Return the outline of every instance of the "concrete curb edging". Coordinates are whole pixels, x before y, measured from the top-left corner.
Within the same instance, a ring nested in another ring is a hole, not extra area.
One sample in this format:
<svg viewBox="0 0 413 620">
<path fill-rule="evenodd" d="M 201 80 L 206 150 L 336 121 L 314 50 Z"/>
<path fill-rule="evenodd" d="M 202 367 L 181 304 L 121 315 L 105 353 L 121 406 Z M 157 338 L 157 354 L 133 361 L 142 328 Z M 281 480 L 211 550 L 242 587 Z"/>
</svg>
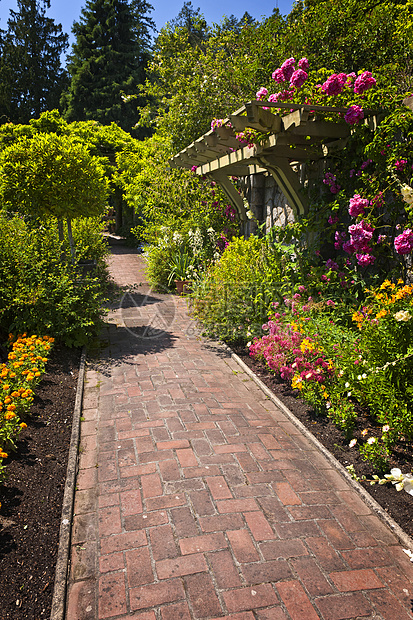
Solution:
<svg viewBox="0 0 413 620">
<path fill-rule="evenodd" d="M 313 444 L 350 484 L 368 506 L 393 532 L 400 542 L 407 548 L 413 550 L 413 539 L 405 533 L 402 529 L 392 518 L 360 484 L 352 478 L 346 469 L 341 464 L 294 415 L 284 404 L 255 374 L 227 345 L 225 345 L 232 358 L 248 375 L 264 393 L 289 419 L 303 434 Z"/>
<path fill-rule="evenodd" d="M 65 616 L 65 612 L 67 581 L 73 510 L 78 460 L 78 449 L 80 434 L 80 423 L 86 363 L 86 349 L 83 347 L 79 368 L 79 372 L 73 416 L 71 439 L 70 443 L 66 479 L 62 509 L 58 552 L 56 566 L 54 587 L 50 620 L 63 620 Z"/>
</svg>

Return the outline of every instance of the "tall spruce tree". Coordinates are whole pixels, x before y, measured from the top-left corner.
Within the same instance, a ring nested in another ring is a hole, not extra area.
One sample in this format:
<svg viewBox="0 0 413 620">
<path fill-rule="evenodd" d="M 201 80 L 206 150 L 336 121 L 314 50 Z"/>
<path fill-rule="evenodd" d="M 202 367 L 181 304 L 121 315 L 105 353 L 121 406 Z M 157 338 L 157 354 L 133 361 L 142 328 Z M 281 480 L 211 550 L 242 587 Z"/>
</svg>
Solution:
<svg viewBox="0 0 413 620">
<path fill-rule="evenodd" d="M 67 66 L 71 77 L 71 85 L 61 99 L 67 121 L 96 120 L 103 124 L 117 123 L 120 127 L 134 135 L 138 135 L 133 129 L 139 117 L 138 109 L 145 102 L 137 96 L 139 86 L 144 80 L 146 66 L 150 56 L 150 32 L 155 26 L 153 21 L 147 14 L 154 8 L 144 0 L 87 0 L 86 5 L 82 10 L 80 20 L 73 25 L 73 32 L 76 38 Z M 139 129 L 139 135 L 145 135 L 145 130 Z"/>
<path fill-rule="evenodd" d="M 46 15 L 46 9 L 50 7 L 50 0 L 17 0 L 18 11 L 10 10 L 10 17 L 8 21 L 8 28 L 1 38 L 0 81 L 0 122 L 10 122 L 27 123 L 31 117 L 39 117 L 43 111 L 57 107 L 63 89 L 66 85 L 67 73 L 61 68 L 61 54 L 68 48 L 68 35 L 62 32 L 62 27 Z"/>
</svg>

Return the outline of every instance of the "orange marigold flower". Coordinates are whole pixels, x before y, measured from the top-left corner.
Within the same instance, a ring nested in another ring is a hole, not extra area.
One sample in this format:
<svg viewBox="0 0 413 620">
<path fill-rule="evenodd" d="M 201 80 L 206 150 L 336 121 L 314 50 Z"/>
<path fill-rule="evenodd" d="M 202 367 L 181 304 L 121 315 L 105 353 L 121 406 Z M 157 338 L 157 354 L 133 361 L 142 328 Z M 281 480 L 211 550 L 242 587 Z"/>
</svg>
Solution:
<svg viewBox="0 0 413 620">
<path fill-rule="evenodd" d="M 11 371 L 9 374 L 10 378 L 14 378 L 16 377 L 16 373 Z"/>
<path fill-rule="evenodd" d="M 4 403 L 7 404 L 11 403 L 12 401 L 12 399 L 8 396 L 4 399 Z"/>
<path fill-rule="evenodd" d="M 8 454 L 2 451 L 0 451 L 0 458 L 4 459 L 7 458 L 8 458 Z"/>
<path fill-rule="evenodd" d="M 21 424 L 20 422 L 20 426 L 23 430 L 23 428 L 27 428 L 27 424 L 23 422 Z"/>
<path fill-rule="evenodd" d="M 3 390 L 6 391 L 10 388 L 10 385 L 8 384 L 4 384 L 3 386 Z"/>
<path fill-rule="evenodd" d="M 5 419 L 8 420 L 12 419 L 16 417 L 16 414 L 14 412 L 10 411 L 11 412 L 7 412 L 4 416 Z"/>
</svg>

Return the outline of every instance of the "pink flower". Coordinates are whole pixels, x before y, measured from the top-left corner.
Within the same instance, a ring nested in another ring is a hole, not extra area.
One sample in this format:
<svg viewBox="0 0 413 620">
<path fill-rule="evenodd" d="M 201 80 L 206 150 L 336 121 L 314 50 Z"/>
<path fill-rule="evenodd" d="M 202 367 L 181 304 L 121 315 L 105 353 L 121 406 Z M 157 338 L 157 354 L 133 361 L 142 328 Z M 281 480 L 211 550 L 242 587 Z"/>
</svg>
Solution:
<svg viewBox="0 0 413 620">
<path fill-rule="evenodd" d="M 411 229 L 407 229 L 395 238 L 394 242 L 394 246 L 397 253 L 403 255 L 412 253 L 413 248 L 413 232 Z"/>
<path fill-rule="evenodd" d="M 334 216 L 330 215 L 328 219 L 328 223 L 331 225 L 335 225 L 339 220 L 339 218 L 338 216 Z"/>
<path fill-rule="evenodd" d="M 371 72 L 367 71 L 358 76 L 354 84 L 354 92 L 357 94 L 361 94 L 376 85 L 376 81 Z"/>
<path fill-rule="evenodd" d="M 366 267 L 374 263 L 375 259 L 374 255 L 368 254 L 356 254 L 356 258 L 359 265 L 363 267 Z"/>
<path fill-rule="evenodd" d="M 349 125 L 353 125 L 357 124 L 364 118 L 364 114 L 363 110 L 360 106 L 356 105 L 352 105 L 347 111 L 345 115 L 344 119 Z"/>
<path fill-rule="evenodd" d="M 324 93 L 329 96 L 333 96 L 337 95 L 341 93 L 347 79 L 347 74 L 332 74 L 322 86 L 321 88 Z M 343 76 L 346 78 L 343 81 Z"/>
<path fill-rule="evenodd" d="M 402 160 L 397 160 L 395 163 L 396 170 L 401 173 L 404 169 L 406 164 L 407 164 L 407 160 L 401 159 Z"/>
<path fill-rule="evenodd" d="M 356 217 L 362 214 L 365 208 L 369 207 L 369 200 L 361 198 L 360 194 L 356 194 L 349 200 L 349 207 L 348 211 L 351 217 Z"/>
<path fill-rule="evenodd" d="M 196 171 L 197 167 L 198 166 L 194 165 L 191 167 L 191 171 L 194 172 Z"/>
<path fill-rule="evenodd" d="M 379 208 L 380 207 L 384 204 L 384 200 L 383 193 L 381 190 L 372 200 L 371 202 L 371 206 Z"/>
<path fill-rule="evenodd" d="M 272 77 L 276 83 L 280 84 L 281 83 L 285 81 L 286 81 L 283 71 L 280 67 L 273 72 Z"/>
<path fill-rule="evenodd" d="M 308 74 L 303 70 L 301 69 L 297 69 L 292 75 L 290 79 L 290 85 L 295 87 L 296 88 L 300 88 L 308 78 Z"/>
<path fill-rule="evenodd" d="M 298 65 L 299 68 L 305 71 L 308 71 L 309 67 L 309 62 L 307 58 L 305 57 L 304 57 L 299 60 Z"/>
<path fill-rule="evenodd" d="M 281 69 L 283 73 L 285 80 L 290 80 L 294 71 L 294 69 L 295 59 L 292 57 L 288 59 L 281 65 Z"/>
<path fill-rule="evenodd" d="M 256 95 L 256 99 L 259 100 L 261 100 L 265 98 L 268 94 L 268 90 L 264 87 L 262 87 L 257 91 Z"/>
</svg>

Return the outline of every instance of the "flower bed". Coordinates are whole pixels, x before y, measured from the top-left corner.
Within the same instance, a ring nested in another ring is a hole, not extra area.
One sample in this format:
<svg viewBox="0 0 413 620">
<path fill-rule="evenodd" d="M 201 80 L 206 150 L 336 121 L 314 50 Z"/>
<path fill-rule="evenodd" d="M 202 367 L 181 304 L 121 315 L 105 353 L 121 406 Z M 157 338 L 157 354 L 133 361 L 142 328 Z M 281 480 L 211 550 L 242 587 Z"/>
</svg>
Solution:
<svg viewBox="0 0 413 620">
<path fill-rule="evenodd" d="M 5 479 L 6 469 L 2 462 L 8 458 L 8 451 L 16 449 L 16 440 L 22 429 L 28 426 L 22 419 L 29 414 L 30 406 L 33 401 L 34 395 L 33 389 L 40 380 L 44 373 L 50 350 L 54 339 L 47 336 L 42 337 L 35 335 L 29 337 L 24 334 L 16 338 L 10 333 L 9 340 L 10 352 L 8 356 L 8 363 L 0 364 L 0 483 Z"/>
</svg>

